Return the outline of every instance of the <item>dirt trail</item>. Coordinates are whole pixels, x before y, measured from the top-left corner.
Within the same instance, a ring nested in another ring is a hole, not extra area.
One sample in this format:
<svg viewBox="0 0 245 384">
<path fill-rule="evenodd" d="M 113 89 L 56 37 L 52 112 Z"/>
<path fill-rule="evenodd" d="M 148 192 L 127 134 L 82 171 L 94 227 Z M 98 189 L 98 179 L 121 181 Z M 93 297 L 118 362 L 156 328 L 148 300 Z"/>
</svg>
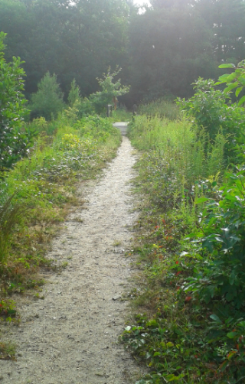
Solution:
<svg viewBox="0 0 245 384">
<path fill-rule="evenodd" d="M 130 248 L 131 227 L 138 214 L 130 212 L 132 205 L 129 182 L 133 175 L 132 167 L 135 161 L 129 140 L 124 136 L 117 156 L 105 171 L 103 177 L 94 185 L 87 186 L 85 192 L 83 186 L 78 193 L 85 195 L 86 203 L 83 207 L 78 207 L 75 213 L 71 214 L 65 223 L 61 235 L 53 241 L 52 250 L 49 255 L 62 263 L 68 261 L 68 265 L 61 275 L 51 274 L 44 288 L 44 300 L 23 303 L 20 309 L 22 321 L 19 328 L 9 328 L 12 334 L 7 335 L 17 343 L 17 362 L 7 361 L 0 361 L 0 383 L 31 384 L 127 384 L 138 371 L 131 358 L 117 342 L 118 335 L 123 331 L 127 303 L 121 300 L 121 295 L 128 284 L 127 279 L 130 275 L 130 261 L 124 257 L 124 251 Z M 5 333 L 9 327 L 5 326 Z"/>
</svg>

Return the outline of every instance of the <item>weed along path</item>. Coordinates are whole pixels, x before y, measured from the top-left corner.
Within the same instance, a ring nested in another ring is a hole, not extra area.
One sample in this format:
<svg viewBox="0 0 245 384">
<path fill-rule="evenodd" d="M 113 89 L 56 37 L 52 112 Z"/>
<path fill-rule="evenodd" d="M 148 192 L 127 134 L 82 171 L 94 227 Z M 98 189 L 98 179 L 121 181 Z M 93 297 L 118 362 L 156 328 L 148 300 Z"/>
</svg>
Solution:
<svg viewBox="0 0 245 384">
<path fill-rule="evenodd" d="M 19 327 L 3 326 L 4 335 L 15 342 L 17 346 L 17 361 L 0 361 L 0 383 L 28 384 L 127 384 L 138 374 L 134 362 L 117 341 L 119 335 L 123 330 L 127 303 L 122 300 L 123 291 L 128 284 L 127 279 L 130 275 L 130 261 L 124 257 L 124 252 L 129 249 L 132 235 L 130 228 L 136 219 L 138 213 L 132 212 L 132 201 L 129 182 L 133 175 L 132 167 L 135 162 L 130 143 L 127 137 L 123 137 L 122 144 L 118 151 L 117 157 L 113 160 L 97 183 L 89 182 L 84 191 L 83 185 L 78 191 L 85 199 L 85 204 L 75 210 L 64 224 L 61 234 L 53 241 L 52 250 L 48 257 L 56 259 L 59 264 L 69 263 L 61 274 L 50 273 L 46 279 L 48 281 L 43 290 L 44 299 L 34 301 L 23 298 L 20 306 L 21 322 Z"/>
</svg>

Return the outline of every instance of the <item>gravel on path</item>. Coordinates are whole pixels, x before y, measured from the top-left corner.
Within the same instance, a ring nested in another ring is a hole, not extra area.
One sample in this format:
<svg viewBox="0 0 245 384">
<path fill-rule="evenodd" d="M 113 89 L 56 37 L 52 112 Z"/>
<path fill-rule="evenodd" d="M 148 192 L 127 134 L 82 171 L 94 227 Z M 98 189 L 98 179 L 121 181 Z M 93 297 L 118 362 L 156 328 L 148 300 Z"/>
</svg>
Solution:
<svg viewBox="0 0 245 384">
<path fill-rule="evenodd" d="M 129 183 L 134 175 L 132 168 L 136 160 L 128 138 L 124 137 L 117 156 L 111 163 L 97 183 L 93 185 L 81 186 L 77 192 L 85 196 L 87 202 L 69 216 L 59 236 L 53 241 L 52 250 L 48 256 L 56 259 L 60 264 L 68 260 L 68 266 L 60 275 L 50 274 L 44 289 L 44 300 L 30 301 L 23 301 L 20 307 L 21 322 L 19 327 L 4 326 L 2 330 L 6 333 L 9 329 L 8 337 L 17 344 L 17 361 L 0 361 L 0 384 L 124 384 L 128 383 L 139 374 L 139 369 L 130 356 L 117 341 L 124 328 L 124 323 L 127 312 L 127 303 L 121 299 L 125 288 L 129 287 L 128 277 L 131 273 L 130 260 L 124 257 L 124 252 L 130 248 L 131 227 L 137 218 L 137 213 L 132 211 L 133 204 Z"/>
</svg>

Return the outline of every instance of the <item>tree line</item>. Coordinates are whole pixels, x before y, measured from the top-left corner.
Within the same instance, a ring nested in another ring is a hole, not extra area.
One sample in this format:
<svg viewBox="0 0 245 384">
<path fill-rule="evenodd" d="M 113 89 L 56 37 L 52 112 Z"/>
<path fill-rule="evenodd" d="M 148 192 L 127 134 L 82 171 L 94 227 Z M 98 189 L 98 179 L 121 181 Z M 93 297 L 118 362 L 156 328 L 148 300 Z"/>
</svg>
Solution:
<svg viewBox="0 0 245 384">
<path fill-rule="evenodd" d="M 123 83 L 131 85 L 131 93 L 125 97 L 124 102 L 131 104 L 167 96 L 189 97 L 192 93 L 192 83 L 200 76 L 204 78 L 218 78 L 218 65 L 227 62 L 237 63 L 245 58 L 245 0 L 157 0 L 151 0 L 151 5 L 140 13 L 131 0 L 61 0 L 0 0 L 0 30 L 7 33 L 6 44 L 6 60 L 11 61 L 13 56 L 19 57 L 25 62 L 23 66 L 26 73 L 25 92 L 27 98 L 37 91 L 37 85 L 46 73 L 56 74 L 62 90 L 67 99 L 72 80 L 75 79 L 84 98 L 97 90 L 98 84 L 96 79 L 106 72 L 110 65 L 113 69 L 118 65 L 123 68 L 121 75 Z"/>
</svg>

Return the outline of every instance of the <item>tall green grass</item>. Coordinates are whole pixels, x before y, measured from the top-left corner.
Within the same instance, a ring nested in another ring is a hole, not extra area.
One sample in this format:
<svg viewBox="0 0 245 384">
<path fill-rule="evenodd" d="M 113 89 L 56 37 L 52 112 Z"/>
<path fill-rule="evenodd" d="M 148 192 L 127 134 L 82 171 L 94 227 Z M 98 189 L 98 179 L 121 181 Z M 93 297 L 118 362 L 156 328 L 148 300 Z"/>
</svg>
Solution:
<svg viewBox="0 0 245 384">
<path fill-rule="evenodd" d="M 156 116 L 160 118 L 166 118 L 170 120 L 175 120 L 181 118 L 181 113 L 179 107 L 173 102 L 168 100 L 162 99 L 158 99 L 158 100 L 151 102 L 147 104 L 143 104 L 139 106 L 138 113 L 141 115 L 145 115 L 149 118 L 153 118 Z"/>
<path fill-rule="evenodd" d="M 134 145 L 139 149 L 149 153 L 150 150 L 153 156 L 157 158 L 163 166 L 162 173 L 172 175 L 176 181 L 177 188 L 183 184 L 189 188 L 198 180 L 211 177 L 215 178 L 222 172 L 224 163 L 223 161 L 224 147 L 226 140 L 222 133 L 218 134 L 213 144 L 210 144 L 208 136 L 204 130 L 198 132 L 192 124 L 186 120 L 178 120 L 172 121 L 162 118 L 156 116 L 151 119 L 144 115 L 136 117 L 130 128 L 130 136 Z"/>
</svg>

